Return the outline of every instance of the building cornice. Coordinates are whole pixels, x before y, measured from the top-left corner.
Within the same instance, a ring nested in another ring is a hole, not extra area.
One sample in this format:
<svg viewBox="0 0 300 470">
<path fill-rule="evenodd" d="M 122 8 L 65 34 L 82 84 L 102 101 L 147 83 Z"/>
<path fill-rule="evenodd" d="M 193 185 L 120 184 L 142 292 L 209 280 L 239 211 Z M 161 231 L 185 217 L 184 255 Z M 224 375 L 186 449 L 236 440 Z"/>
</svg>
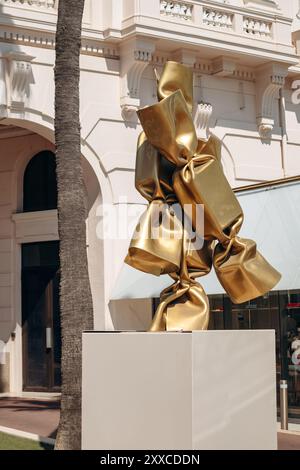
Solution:
<svg viewBox="0 0 300 470">
<path fill-rule="evenodd" d="M 31 47 L 35 47 L 43 49 L 55 49 L 55 34 L 47 33 L 41 33 L 38 35 L 31 30 L 20 30 L 13 28 L 0 28 L 0 42 L 4 43 L 28 46 Z M 102 57 L 119 59 L 119 49 L 117 45 L 112 43 L 94 40 L 90 40 L 84 37 L 83 36 L 82 41 L 81 53 L 88 55 L 96 55 Z"/>
<path fill-rule="evenodd" d="M 211 50 L 213 55 L 217 49 L 220 55 L 226 55 L 247 56 L 260 61 L 260 64 L 270 61 L 275 61 L 285 63 L 291 66 L 299 64 L 299 60 L 292 46 L 288 47 L 289 52 L 282 52 L 279 44 L 275 44 L 268 41 L 261 40 L 258 45 L 250 40 L 244 44 L 239 43 L 242 36 L 235 34 L 229 35 L 225 40 L 223 35 L 218 31 L 210 31 L 210 35 L 206 29 L 201 29 L 193 27 L 189 33 L 182 31 L 165 30 L 161 26 L 154 26 L 152 22 L 152 25 L 138 24 L 134 24 L 123 30 L 123 39 L 129 39 L 135 36 L 141 36 L 158 40 L 172 42 L 174 43 L 174 48 L 176 48 L 176 44 L 180 44 L 187 48 L 195 48 L 204 47 Z"/>
</svg>

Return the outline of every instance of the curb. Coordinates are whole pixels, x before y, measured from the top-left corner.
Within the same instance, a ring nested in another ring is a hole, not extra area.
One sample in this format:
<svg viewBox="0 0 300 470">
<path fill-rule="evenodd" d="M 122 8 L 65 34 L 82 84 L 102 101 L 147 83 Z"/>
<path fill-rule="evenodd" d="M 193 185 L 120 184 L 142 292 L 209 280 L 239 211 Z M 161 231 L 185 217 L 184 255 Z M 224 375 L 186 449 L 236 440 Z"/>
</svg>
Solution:
<svg viewBox="0 0 300 470">
<path fill-rule="evenodd" d="M 281 426 L 279 422 L 277 424 L 277 431 L 280 432 L 284 433 L 287 432 L 292 432 L 298 434 L 300 433 L 300 424 L 291 422 L 287 423 L 289 424 L 289 429 L 286 431 L 281 429 Z"/>
<path fill-rule="evenodd" d="M 287 435 L 291 435 L 295 436 L 300 437 L 300 433 L 299 431 L 285 430 L 281 430 L 277 432 L 280 434 Z"/>
<path fill-rule="evenodd" d="M 55 445 L 55 439 L 46 437 L 39 436 L 39 435 L 18 430 L 12 428 L 8 428 L 3 426 L 0 426 L 0 432 L 17 437 L 33 440 L 32 441 L 38 442 L 49 445 Z"/>
<path fill-rule="evenodd" d="M 25 400 L 29 400 L 36 399 L 34 400 L 54 402 L 60 401 L 61 397 L 61 393 L 52 393 L 46 394 L 48 393 L 30 392 L 23 392 L 20 394 L 16 394 L 9 392 L 7 393 L 0 393 L 0 399 L 6 399 Z"/>
</svg>

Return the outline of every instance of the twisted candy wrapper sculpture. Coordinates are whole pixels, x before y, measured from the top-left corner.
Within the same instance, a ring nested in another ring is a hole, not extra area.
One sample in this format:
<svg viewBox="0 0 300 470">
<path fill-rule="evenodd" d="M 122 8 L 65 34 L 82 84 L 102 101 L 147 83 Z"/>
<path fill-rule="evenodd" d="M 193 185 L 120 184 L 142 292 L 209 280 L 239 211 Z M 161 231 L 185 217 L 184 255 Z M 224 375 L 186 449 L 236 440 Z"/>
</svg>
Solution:
<svg viewBox="0 0 300 470">
<path fill-rule="evenodd" d="M 202 287 L 195 279 L 208 274 L 213 265 L 220 283 L 234 303 L 242 303 L 267 293 L 279 282 L 281 276 L 258 252 L 254 241 L 237 237 L 243 222 L 242 209 L 222 170 L 220 143 L 213 136 L 207 141 L 198 140 L 192 117 L 193 93 L 193 75 L 191 70 L 174 62 L 167 62 L 158 84 L 158 103 L 137 111 L 144 131 L 139 138 L 136 165 L 136 188 L 149 202 L 148 210 L 142 216 L 130 246 L 126 262 L 139 270 L 156 275 L 169 274 L 175 283 L 163 291 L 150 331 L 204 330 L 209 326 L 209 304 L 207 296 Z M 190 236 L 189 224 L 196 234 L 196 240 L 203 238 L 203 249 L 196 250 Z M 203 214 L 204 207 L 204 229 L 198 222 Z M 185 214 L 184 218 L 178 209 L 178 205 Z"/>
<path fill-rule="evenodd" d="M 132 266 L 144 272 L 156 275 L 166 274 L 174 272 L 180 269 L 182 253 L 182 224 L 177 218 L 175 213 L 172 209 L 171 204 L 175 199 L 172 186 L 172 177 L 173 167 L 161 159 L 157 151 L 147 140 L 143 132 L 139 138 L 137 151 L 136 170 L 136 188 L 150 203 L 148 208 L 141 218 L 130 246 L 126 262 Z"/>
</svg>

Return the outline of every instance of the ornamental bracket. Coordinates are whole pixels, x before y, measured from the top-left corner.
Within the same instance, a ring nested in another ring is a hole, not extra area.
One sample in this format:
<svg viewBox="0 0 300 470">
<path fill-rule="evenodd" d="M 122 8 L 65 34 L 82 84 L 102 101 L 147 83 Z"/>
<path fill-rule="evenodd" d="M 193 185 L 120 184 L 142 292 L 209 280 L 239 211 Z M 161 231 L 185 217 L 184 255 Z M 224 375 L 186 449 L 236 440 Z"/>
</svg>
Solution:
<svg viewBox="0 0 300 470">
<path fill-rule="evenodd" d="M 137 39 L 129 40 L 121 46 L 121 69 L 120 73 L 121 81 L 121 88 L 120 103 L 124 120 L 132 120 L 134 117 L 141 104 L 140 99 L 140 92 L 141 80 L 144 72 L 148 65 L 152 62 L 153 54 L 155 50 L 155 46 L 152 41 L 141 39 Z"/>
<path fill-rule="evenodd" d="M 277 63 L 270 63 L 258 69 L 256 85 L 257 118 L 258 129 L 261 139 L 266 140 L 271 138 L 275 123 L 275 114 L 276 110 L 275 108 L 276 102 L 278 102 L 280 90 L 284 87 L 285 81 L 288 74 L 288 67 Z"/>
<path fill-rule="evenodd" d="M 234 74 L 236 70 L 237 66 L 236 62 L 230 58 L 224 56 L 220 56 L 220 57 L 215 58 L 212 63 L 212 72 L 214 76 L 225 77 L 232 77 Z"/>
<path fill-rule="evenodd" d="M 195 51 L 190 51 L 186 49 L 180 48 L 182 49 L 179 49 L 173 53 L 173 60 L 186 66 L 193 69 L 197 60 L 197 57 Z"/>
<path fill-rule="evenodd" d="M 212 114 L 213 110 L 212 104 L 201 101 L 203 102 L 198 103 L 196 109 L 195 118 L 194 116 L 194 121 L 196 132 L 198 139 L 199 139 L 207 141 L 209 137 L 209 127 Z"/>
<path fill-rule="evenodd" d="M 26 103 L 30 95 L 30 85 L 35 84 L 32 67 L 32 62 L 35 57 L 29 55 L 21 52 L 10 52 L 5 56 L 7 61 L 7 68 L 6 75 L 8 95 L 8 103 L 11 112 L 18 113 L 22 116 L 24 113 Z"/>
<path fill-rule="evenodd" d="M 194 123 L 197 136 L 198 139 L 207 141 L 209 137 L 210 124 L 213 111 L 213 106 L 205 99 L 204 94 L 203 82 L 203 78 L 201 75 L 197 77 L 198 79 L 198 98 L 195 104 L 194 109 L 195 109 L 194 114 Z"/>
</svg>

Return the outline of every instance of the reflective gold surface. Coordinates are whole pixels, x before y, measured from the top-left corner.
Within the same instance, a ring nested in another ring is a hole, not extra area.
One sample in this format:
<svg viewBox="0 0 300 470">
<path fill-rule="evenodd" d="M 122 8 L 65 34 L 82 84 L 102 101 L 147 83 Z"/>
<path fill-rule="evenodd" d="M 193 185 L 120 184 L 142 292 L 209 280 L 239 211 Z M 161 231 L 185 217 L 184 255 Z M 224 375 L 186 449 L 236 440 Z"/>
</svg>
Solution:
<svg viewBox="0 0 300 470">
<path fill-rule="evenodd" d="M 208 141 L 198 140 L 191 115 L 193 102 L 193 74 L 191 70 L 174 62 L 168 62 L 165 66 L 158 84 L 158 103 L 142 109 L 138 113 L 144 132 L 139 136 L 136 165 L 136 188 L 149 202 L 149 206 L 141 218 L 130 246 L 126 262 L 139 270 L 156 275 L 169 274 L 175 283 L 163 291 L 150 331 L 204 330 L 209 326 L 209 304 L 207 296 L 200 284 L 194 279 L 208 274 L 213 266 L 220 282 L 234 303 L 242 303 L 265 294 L 277 284 L 281 276 L 263 257 L 257 250 L 255 242 L 237 237 L 243 222 L 242 209 L 223 172 L 221 161 L 221 143 L 212 135 Z M 196 232 L 196 240 L 190 240 L 190 225 Z M 179 203 L 181 207 L 180 213 L 174 209 L 174 203 Z M 201 223 L 197 223 L 203 216 L 204 207 L 204 231 Z M 204 236 L 203 245 L 194 245 L 200 240 Z M 181 217 L 184 210 L 188 219 Z"/>
<path fill-rule="evenodd" d="M 150 143 L 147 139 L 144 132 L 139 136 L 136 161 L 135 184 L 136 188 L 143 197 L 149 201 L 160 199 L 164 200 L 169 196 L 174 193 L 172 180 L 174 168 L 166 159 L 162 159 L 157 150 Z"/>
<path fill-rule="evenodd" d="M 220 160 L 218 156 L 206 154 L 196 154 L 189 163 L 185 165 L 182 169 L 176 171 L 174 175 L 174 189 L 180 203 L 183 207 L 187 204 L 193 205 L 193 211 L 192 224 L 195 230 L 197 229 L 195 219 L 199 205 L 203 205 L 205 217 L 204 236 L 207 240 L 217 239 L 221 241 L 226 240 L 226 232 L 242 214 L 242 209 L 225 176 L 222 169 Z"/>
<path fill-rule="evenodd" d="M 187 267 L 190 278 L 194 279 L 209 274 L 212 268 L 213 254 L 213 243 L 211 242 L 204 241 L 203 249 L 197 250 L 192 247 L 187 248 L 185 254 L 185 258 L 187 265 Z"/>
<path fill-rule="evenodd" d="M 172 61 L 168 61 L 165 66 L 158 82 L 158 97 L 159 101 L 163 100 L 178 90 L 182 90 L 181 91 L 188 107 L 189 112 L 192 113 L 193 105 L 193 70 L 181 64 Z"/>
<path fill-rule="evenodd" d="M 211 268 L 211 253 L 206 243 L 202 251 L 198 252 L 189 249 L 186 237 L 188 232 L 184 231 L 182 242 L 182 259 L 180 271 L 176 274 L 172 275 L 175 279 L 175 283 L 163 291 L 160 298 L 160 303 L 156 311 L 150 331 L 184 331 L 207 330 L 209 322 L 209 300 L 203 288 L 193 277 L 190 272 L 191 265 L 198 270 L 192 272 L 198 276 L 207 274 Z"/>
<path fill-rule="evenodd" d="M 184 285 L 179 281 L 163 292 L 160 299 L 160 303 L 155 314 L 153 322 L 149 331 L 153 332 L 164 331 L 184 331 L 207 330 L 209 322 L 209 303 L 207 295 L 201 285 L 196 282 Z"/>
<path fill-rule="evenodd" d="M 160 200 L 156 200 L 151 202 L 146 211 L 142 216 L 137 227 L 136 232 L 131 242 L 125 262 L 135 268 L 147 273 L 159 276 L 163 274 L 173 273 L 180 268 L 182 252 L 182 224 L 177 218 L 170 205 Z"/>
<path fill-rule="evenodd" d="M 237 237 L 231 240 L 227 246 L 217 245 L 214 255 L 214 267 L 219 280 L 225 290 L 233 302 L 237 304 L 243 303 L 256 298 L 262 296 L 271 290 L 280 280 L 281 276 L 265 259 L 257 250 L 255 241 L 250 240 Z"/>
<path fill-rule="evenodd" d="M 145 133 L 151 144 L 159 150 L 162 155 L 176 165 L 183 165 L 193 157 L 197 149 L 198 142 L 192 117 L 189 111 L 181 90 L 177 90 L 171 95 L 154 105 L 142 109 L 137 112 Z"/>
</svg>

